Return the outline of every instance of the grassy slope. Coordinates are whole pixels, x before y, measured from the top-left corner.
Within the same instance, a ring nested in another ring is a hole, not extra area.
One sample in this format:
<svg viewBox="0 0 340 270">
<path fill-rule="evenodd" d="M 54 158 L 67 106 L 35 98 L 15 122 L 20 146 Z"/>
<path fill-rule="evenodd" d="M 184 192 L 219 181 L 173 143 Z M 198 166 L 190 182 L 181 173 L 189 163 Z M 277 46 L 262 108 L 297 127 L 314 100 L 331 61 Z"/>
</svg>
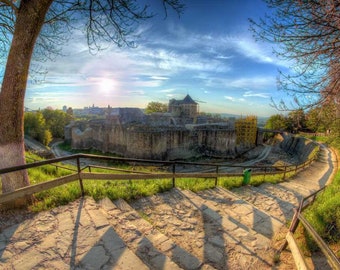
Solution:
<svg viewBox="0 0 340 270">
<path fill-rule="evenodd" d="M 96 200 L 107 197 L 113 200 L 118 198 L 122 198 L 129 201 L 144 196 L 148 196 L 171 189 L 172 187 L 172 179 L 157 179 L 153 180 L 126 180 L 118 181 L 96 180 L 90 180 L 84 181 L 84 186 L 85 194 L 92 197 Z M 61 205 L 63 205 L 80 197 L 81 195 L 80 187 L 78 182 L 74 182 L 35 194 L 36 201 L 31 210 L 38 211 L 49 209 Z M 31 184 L 35 184 L 67 175 L 73 172 L 62 168 L 57 168 L 53 165 L 46 165 L 41 167 L 28 169 Z M 215 179 L 206 179 L 185 178 L 176 180 L 176 186 L 180 188 L 196 191 L 214 187 L 215 183 Z M 269 182 L 276 183 L 282 180 L 284 174 L 279 174 L 272 176 L 268 175 L 264 176 L 252 176 L 250 184 L 257 186 L 264 182 Z M 243 176 L 238 177 L 222 177 L 218 179 L 218 185 L 230 189 L 234 187 L 242 186 Z M 42 159 L 31 153 L 27 153 L 27 161 L 30 162 Z M 154 167 L 138 167 L 138 171 L 148 171 L 157 172 L 158 168 Z M 119 164 L 114 166 L 119 169 L 132 170 L 132 166 Z M 92 172 L 109 172 L 102 169 L 92 169 Z M 115 173 L 111 169 L 109 173 Z M 75 167 L 67 166 L 73 169 Z"/>
<path fill-rule="evenodd" d="M 330 244 L 333 248 L 338 257 L 340 257 L 340 167 L 338 170 L 333 181 L 317 198 L 313 205 L 307 208 L 303 213 L 306 218 L 316 230 L 320 236 Z M 339 159 L 340 147 L 340 138 L 336 138 L 327 142 L 338 154 Z M 315 249 L 316 245 L 311 239 L 309 235 L 305 233 L 306 237 L 306 241 L 309 251 L 313 251 Z M 320 138 L 321 140 L 325 140 L 325 138 Z"/>
</svg>

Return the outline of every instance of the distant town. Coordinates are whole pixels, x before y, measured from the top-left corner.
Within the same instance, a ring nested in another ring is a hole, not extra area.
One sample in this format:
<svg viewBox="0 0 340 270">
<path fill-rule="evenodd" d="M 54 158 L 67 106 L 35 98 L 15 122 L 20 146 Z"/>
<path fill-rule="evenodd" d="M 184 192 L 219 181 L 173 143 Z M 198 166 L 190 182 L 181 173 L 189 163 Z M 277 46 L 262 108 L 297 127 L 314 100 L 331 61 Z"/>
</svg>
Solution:
<svg viewBox="0 0 340 270">
<path fill-rule="evenodd" d="M 74 108 L 64 105 L 61 110 L 67 113 L 73 114 L 72 115 L 76 118 L 104 118 L 113 107 L 112 108 L 109 104 L 107 107 L 99 107 L 94 104 L 91 104 L 93 105 L 87 107 L 81 108 Z M 247 115 L 241 115 L 225 113 L 219 113 L 201 112 L 201 114 L 206 115 L 217 116 L 232 121 L 236 119 L 245 117 Z M 258 117 L 257 115 L 257 123 L 258 127 L 264 127 L 265 124 L 269 117 Z M 35 110 L 33 110 L 29 108 L 25 107 L 25 112 L 31 112 L 38 111 L 41 109 Z M 54 109 L 55 108 L 49 107 L 46 108 Z M 120 107 L 124 108 L 124 105 Z M 143 111 L 146 109 L 140 109 Z"/>
</svg>

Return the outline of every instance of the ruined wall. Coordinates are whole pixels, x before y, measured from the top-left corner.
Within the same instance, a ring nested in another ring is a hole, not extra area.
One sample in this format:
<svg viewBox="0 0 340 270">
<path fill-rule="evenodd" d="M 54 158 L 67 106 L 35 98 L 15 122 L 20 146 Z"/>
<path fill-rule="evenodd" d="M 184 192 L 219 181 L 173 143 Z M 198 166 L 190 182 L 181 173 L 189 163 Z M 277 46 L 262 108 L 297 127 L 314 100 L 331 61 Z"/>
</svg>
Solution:
<svg viewBox="0 0 340 270">
<path fill-rule="evenodd" d="M 93 148 L 105 152 L 115 153 L 125 157 L 130 157 L 146 159 L 184 159 L 206 155 L 231 158 L 237 156 L 236 135 L 235 130 L 225 129 L 202 128 L 198 129 L 192 128 L 188 129 L 183 126 L 179 127 L 153 127 L 146 125 L 113 125 L 106 122 L 90 122 L 87 127 L 83 127 L 83 131 L 75 124 L 71 129 L 72 136 L 71 145 L 73 149 Z"/>
<path fill-rule="evenodd" d="M 298 157 L 301 162 L 304 162 L 308 160 L 315 151 L 319 149 L 319 145 L 315 142 L 309 139 L 302 137 L 294 136 L 290 134 L 286 133 L 281 134 L 283 135 L 277 135 L 277 137 L 281 139 L 280 147 L 286 152 L 292 155 L 294 155 Z"/>
</svg>

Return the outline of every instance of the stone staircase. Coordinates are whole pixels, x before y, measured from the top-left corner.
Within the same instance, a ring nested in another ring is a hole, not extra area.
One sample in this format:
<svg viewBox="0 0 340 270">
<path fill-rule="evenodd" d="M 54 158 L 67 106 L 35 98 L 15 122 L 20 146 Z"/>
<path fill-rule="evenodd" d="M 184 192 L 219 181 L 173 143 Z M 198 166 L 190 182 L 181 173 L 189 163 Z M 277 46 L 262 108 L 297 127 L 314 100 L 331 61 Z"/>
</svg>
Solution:
<svg viewBox="0 0 340 270">
<path fill-rule="evenodd" d="M 67 205 L 43 212 L 1 230 L 0 239 L 0 269 L 170 269 L 272 269 L 274 251 L 271 247 L 271 239 L 286 221 L 285 217 L 289 215 L 294 203 L 281 199 L 275 199 L 275 195 L 268 195 L 269 201 L 258 199 L 248 202 L 240 197 L 264 196 L 265 190 L 253 195 L 257 188 L 251 187 L 241 188 L 234 193 L 219 187 L 195 193 L 175 188 L 169 191 L 149 197 L 142 198 L 129 204 L 121 199 L 113 202 L 106 198 L 96 203 L 92 198 L 83 198 Z"/>
<path fill-rule="evenodd" d="M 265 183 L 258 187 L 244 186 L 231 191 L 218 187 L 196 193 L 176 188 L 160 194 L 135 200 L 129 204 L 121 199 L 112 202 L 107 197 L 96 203 L 92 198 L 82 198 L 72 203 L 22 219 L 17 218 L 16 222 L 2 221 L 0 231 L 0 269 L 133 269 L 172 269 L 275 269 L 273 262 L 275 251 L 272 247 L 272 240 L 276 233 L 292 218 L 293 208 L 298 206 L 299 200 L 325 184 L 325 180 L 321 177 L 316 178 L 308 177 L 309 170 L 314 175 L 322 169 L 326 165 L 321 161 L 312 164 L 312 169 L 305 171 L 306 176 L 275 184 Z"/>
</svg>

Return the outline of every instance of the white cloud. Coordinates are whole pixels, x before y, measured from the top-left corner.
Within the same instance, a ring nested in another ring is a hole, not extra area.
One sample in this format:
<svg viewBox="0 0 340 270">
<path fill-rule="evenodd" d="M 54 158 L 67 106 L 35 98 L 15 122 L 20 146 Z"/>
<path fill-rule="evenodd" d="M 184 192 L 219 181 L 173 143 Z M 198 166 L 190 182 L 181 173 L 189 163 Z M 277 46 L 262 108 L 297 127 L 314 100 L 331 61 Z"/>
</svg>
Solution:
<svg viewBox="0 0 340 270">
<path fill-rule="evenodd" d="M 164 90 L 160 90 L 159 92 L 168 93 L 170 93 L 175 91 L 175 89 L 162 89 Z"/>
<path fill-rule="evenodd" d="M 231 101 L 235 101 L 235 98 L 231 96 L 224 96 L 224 98 Z"/>
<path fill-rule="evenodd" d="M 252 91 L 248 91 L 244 93 L 243 96 L 246 97 L 257 97 L 266 98 L 270 98 L 270 93 L 256 93 Z"/>
</svg>

